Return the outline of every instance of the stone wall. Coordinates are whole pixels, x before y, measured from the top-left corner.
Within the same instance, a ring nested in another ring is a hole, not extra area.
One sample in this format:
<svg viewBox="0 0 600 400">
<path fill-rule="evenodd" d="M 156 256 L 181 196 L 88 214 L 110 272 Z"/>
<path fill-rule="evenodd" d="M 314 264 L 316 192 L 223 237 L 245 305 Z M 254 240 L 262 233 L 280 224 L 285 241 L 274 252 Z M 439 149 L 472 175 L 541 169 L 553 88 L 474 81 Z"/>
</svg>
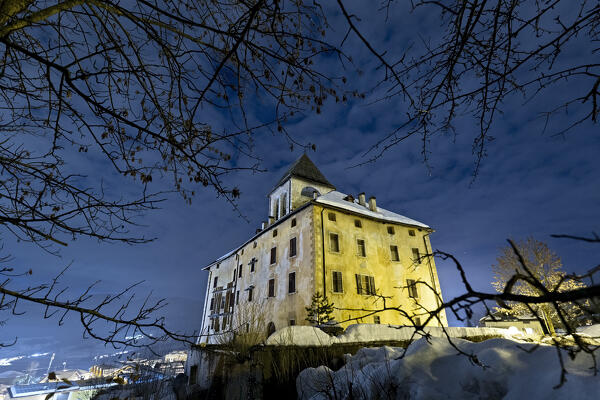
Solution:
<svg viewBox="0 0 600 400">
<path fill-rule="evenodd" d="M 234 348 L 222 345 L 209 345 L 195 346 L 190 350 L 186 367 L 186 375 L 190 377 L 189 399 L 267 399 L 296 398 L 296 390 L 295 381 L 298 374 L 306 368 L 325 365 L 334 370 L 339 369 L 345 362 L 344 354 L 355 354 L 360 348 L 388 346 L 397 347 L 406 347 L 411 341 L 410 328 L 405 327 L 396 330 L 397 334 L 393 335 L 389 332 L 382 336 L 374 335 L 371 341 L 353 342 L 352 337 L 364 339 L 358 332 L 347 332 L 346 339 L 338 340 L 332 339 L 332 343 L 317 345 L 306 342 L 302 345 L 279 345 L 271 344 L 255 346 L 245 357 L 241 357 Z M 452 337 L 476 341 L 508 336 L 506 330 L 494 328 L 456 328 L 446 328 L 446 333 Z M 433 336 L 442 337 L 446 335 L 440 327 L 429 327 L 427 332 Z M 368 328 L 361 324 L 356 326 L 361 330 Z M 418 335 L 411 340 L 418 339 L 422 336 Z M 195 374 L 191 374 L 194 365 Z"/>
</svg>

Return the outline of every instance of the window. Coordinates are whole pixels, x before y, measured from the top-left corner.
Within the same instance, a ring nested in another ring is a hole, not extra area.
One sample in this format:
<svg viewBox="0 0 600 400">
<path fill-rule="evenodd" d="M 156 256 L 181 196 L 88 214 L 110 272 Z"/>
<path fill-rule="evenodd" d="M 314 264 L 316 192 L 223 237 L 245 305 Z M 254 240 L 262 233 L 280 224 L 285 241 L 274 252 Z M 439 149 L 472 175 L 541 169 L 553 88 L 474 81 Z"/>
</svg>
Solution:
<svg viewBox="0 0 600 400">
<path fill-rule="evenodd" d="M 291 221 L 291 227 L 295 227 L 296 225 L 296 220 L 294 217 Z"/>
<path fill-rule="evenodd" d="M 240 278 L 242 277 L 243 269 L 243 265 L 240 265 L 238 268 L 239 272 L 238 273 L 238 277 Z"/>
<path fill-rule="evenodd" d="M 288 289 L 288 293 L 295 293 L 296 291 L 296 287 L 295 272 L 291 272 L 293 273 L 289 273 L 289 280 Z"/>
<path fill-rule="evenodd" d="M 289 321 L 289 325 L 291 326 L 295 326 L 296 324 L 296 323 L 295 319 L 290 319 Z"/>
<path fill-rule="evenodd" d="M 390 246 L 391 256 L 391 260 L 394 261 L 399 261 L 399 255 L 397 246 L 393 245 Z"/>
<path fill-rule="evenodd" d="M 241 250 L 241 255 L 245 254 L 244 253 L 244 249 Z"/>
<path fill-rule="evenodd" d="M 358 294 L 368 295 L 372 295 L 376 294 L 375 286 L 374 281 L 374 277 L 365 275 L 355 274 L 357 290 Z"/>
<path fill-rule="evenodd" d="M 278 233 L 277 229 L 274 229 L 273 232 L 273 237 L 276 237 Z"/>
<path fill-rule="evenodd" d="M 331 221 L 335 222 L 336 220 L 336 214 L 334 213 L 328 213 L 328 217 L 329 221 Z"/>
<path fill-rule="evenodd" d="M 413 230 L 409 230 L 408 232 L 409 236 L 415 236 L 415 231 Z"/>
<path fill-rule="evenodd" d="M 216 268 L 217 269 L 219 269 L 220 265 L 220 263 L 217 263 Z"/>
<path fill-rule="evenodd" d="M 333 271 L 333 292 L 336 293 L 342 293 L 343 291 L 343 287 L 342 272 L 338 271 Z"/>
<path fill-rule="evenodd" d="M 236 279 L 237 273 L 237 269 L 234 269 L 233 272 L 233 276 L 232 280 L 235 281 Z"/>
<path fill-rule="evenodd" d="M 239 293 L 240 295 L 239 289 L 236 293 L 236 300 L 235 302 L 237 306 L 239 303 Z"/>
<path fill-rule="evenodd" d="M 255 288 L 251 287 L 248 290 L 248 302 L 252 302 L 253 296 L 253 289 Z"/>
<path fill-rule="evenodd" d="M 257 243 L 256 240 L 253 244 L 253 248 L 256 248 L 257 247 Z"/>
<path fill-rule="evenodd" d="M 275 264 L 277 260 L 276 253 L 276 247 L 271 248 L 270 261 L 271 264 Z"/>
<path fill-rule="evenodd" d="M 414 298 L 418 298 L 417 282 L 416 281 L 411 279 L 407 279 L 407 288 L 409 293 L 409 297 Z"/>
<path fill-rule="evenodd" d="M 379 324 L 381 323 L 380 318 L 380 316 L 374 316 L 374 322 L 375 324 Z"/>
<path fill-rule="evenodd" d="M 231 293 L 227 292 L 224 298 L 223 299 L 223 307 L 226 312 L 228 308 L 229 309 L 232 304 L 231 299 Z"/>
<path fill-rule="evenodd" d="M 255 258 L 252 258 L 249 264 L 250 266 L 250 272 L 254 272 L 255 270 L 255 265 L 257 261 Z"/>
<path fill-rule="evenodd" d="M 362 239 L 357 239 L 357 247 L 358 255 L 362 257 L 366 257 L 365 241 Z"/>
<path fill-rule="evenodd" d="M 214 298 L 215 297 L 211 298 L 210 305 L 210 310 L 213 311 L 214 309 Z"/>
<path fill-rule="evenodd" d="M 289 256 L 292 257 L 296 256 L 297 252 L 296 245 L 296 239 L 295 237 L 291 239 L 290 240 L 290 247 Z"/>
<path fill-rule="evenodd" d="M 275 297 L 275 279 L 270 279 L 268 282 L 268 297 Z"/>
<path fill-rule="evenodd" d="M 284 193 L 281 198 L 281 204 L 282 206 L 281 211 L 281 215 L 283 216 L 287 214 L 287 195 L 288 194 Z"/>
<path fill-rule="evenodd" d="M 197 383 L 198 365 L 192 365 L 190 369 L 190 372 L 189 385 L 194 385 Z"/>
<path fill-rule="evenodd" d="M 362 228 L 362 224 L 360 220 L 356 219 L 355 221 L 354 219 L 354 223 L 355 227 L 360 228 Z"/>
<path fill-rule="evenodd" d="M 420 263 L 421 261 L 420 253 L 418 248 L 412 248 L 413 261 L 416 263 Z"/>
<path fill-rule="evenodd" d="M 413 320 L 416 327 L 420 327 L 421 325 L 421 321 L 420 317 L 413 317 Z"/>
<path fill-rule="evenodd" d="M 394 227 L 390 226 L 388 226 L 387 229 L 388 234 L 393 235 L 395 234 L 395 230 Z"/>
<path fill-rule="evenodd" d="M 274 200 L 272 210 L 273 210 L 273 214 L 272 216 L 276 219 L 280 218 L 279 217 L 279 204 L 277 200 Z"/>
<path fill-rule="evenodd" d="M 216 288 L 217 287 L 218 277 L 215 277 L 213 283 L 213 288 Z"/>
<path fill-rule="evenodd" d="M 330 233 L 329 238 L 330 236 L 330 251 L 334 252 L 338 252 L 340 251 L 339 244 L 339 237 L 338 235 L 334 233 Z"/>
</svg>

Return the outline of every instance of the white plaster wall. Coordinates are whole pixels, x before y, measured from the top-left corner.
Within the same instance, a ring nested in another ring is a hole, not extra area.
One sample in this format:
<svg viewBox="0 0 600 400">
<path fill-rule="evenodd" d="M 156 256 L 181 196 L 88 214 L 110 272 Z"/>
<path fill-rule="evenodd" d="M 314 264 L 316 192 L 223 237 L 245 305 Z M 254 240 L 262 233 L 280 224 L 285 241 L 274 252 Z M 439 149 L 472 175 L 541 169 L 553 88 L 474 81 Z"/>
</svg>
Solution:
<svg viewBox="0 0 600 400">
<path fill-rule="evenodd" d="M 236 314 L 240 312 L 261 312 L 266 325 L 272 321 L 277 329 L 288 325 L 290 319 L 294 319 L 298 325 L 306 324 L 306 316 L 305 307 L 309 306 L 314 292 L 313 266 L 314 252 L 314 243 L 311 208 L 310 206 L 293 215 L 289 215 L 269 227 L 260 235 L 219 263 L 219 269 L 214 264 L 210 269 L 210 278 L 203 325 L 205 333 L 215 334 L 206 330 L 211 325 L 209 308 L 211 299 L 214 295 L 213 290 L 213 278 L 218 275 L 218 286 L 225 286 L 232 281 L 234 268 L 236 270 L 235 291 L 239 291 L 239 303 L 235 305 L 233 318 L 234 324 L 239 324 L 246 319 L 255 319 L 256 316 Z M 296 293 L 288 293 L 288 275 L 291 271 L 296 273 Z M 268 283 L 269 279 L 275 279 L 275 297 L 268 297 Z M 296 256 L 290 257 L 290 240 L 296 236 Z M 274 265 L 270 263 L 271 247 L 277 247 L 277 261 Z M 248 289 L 254 285 L 252 302 L 248 304 Z M 254 272 L 251 272 L 250 262 L 254 257 L 257 261 Z M 207 342 L 212 343 L 218 342 L 213 336 L 209 336 Z M 291 226 L 292 219 L 296 219 L 296 226 Z M 240 265 L 242 269 L 242 276 L 238 277 Z M 277 236 L 272 235 L 277 229 Z"/>
</svg>

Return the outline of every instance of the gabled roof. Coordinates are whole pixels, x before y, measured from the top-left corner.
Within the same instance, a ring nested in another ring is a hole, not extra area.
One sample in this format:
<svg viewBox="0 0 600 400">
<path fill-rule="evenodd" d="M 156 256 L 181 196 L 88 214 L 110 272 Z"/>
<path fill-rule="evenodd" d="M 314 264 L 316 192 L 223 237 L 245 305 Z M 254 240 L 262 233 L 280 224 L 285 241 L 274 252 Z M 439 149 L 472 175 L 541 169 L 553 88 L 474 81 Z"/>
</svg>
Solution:
<svg viewBox="0 0 600 400">
<path fill-rule="evenodd" d="M 326 178 L 306 154 L 304 154 L 294 162 L 275 186 L 276 188 L 290 177 L 297 177 L 328 186 L 334 189 L 335 188 Z"/>
</svg>

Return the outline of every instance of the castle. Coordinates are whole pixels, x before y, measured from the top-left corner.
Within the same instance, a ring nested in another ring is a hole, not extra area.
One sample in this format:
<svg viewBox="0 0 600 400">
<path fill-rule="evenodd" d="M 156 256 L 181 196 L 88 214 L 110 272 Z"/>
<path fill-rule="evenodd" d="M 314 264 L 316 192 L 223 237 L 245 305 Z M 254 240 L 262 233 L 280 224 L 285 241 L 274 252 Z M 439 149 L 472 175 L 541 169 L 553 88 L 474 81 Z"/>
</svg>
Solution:
<svg viewBox="0 0 600 400">
<path fill-rule="evenodd" d="M 440 287 L 429 238 L 433 230 L 425 224 L 381 208 L 377 205 L 375 197 L 366 198 L 364 192 L 355 197 L 337 191 L 305 153 L 288 170 L 269 194 L 269 218 L 252 238 L 203 268 L 209 273 L 201 331 L 201 341 L 209 339 L 220 333 L 238 329 L 260 315 L 268 334 L 287 325 L 308 325 L 306 307 L 310 306 L 313 294 L 322 293 L 334 306 L 334 319 L 343 327 L 353 323 L 376 323 L 396 325 L 412 325 L 402 312 L 389 310 L 371 314 L 362 310 L 381 309 L 385 297 L 386 307 L 398 307 L 418 325 L 425 321 L 426 310 L 436 309 L 442 302 Z M 444 311 L 427 325 L 447 325 Z"/>
</svg>

